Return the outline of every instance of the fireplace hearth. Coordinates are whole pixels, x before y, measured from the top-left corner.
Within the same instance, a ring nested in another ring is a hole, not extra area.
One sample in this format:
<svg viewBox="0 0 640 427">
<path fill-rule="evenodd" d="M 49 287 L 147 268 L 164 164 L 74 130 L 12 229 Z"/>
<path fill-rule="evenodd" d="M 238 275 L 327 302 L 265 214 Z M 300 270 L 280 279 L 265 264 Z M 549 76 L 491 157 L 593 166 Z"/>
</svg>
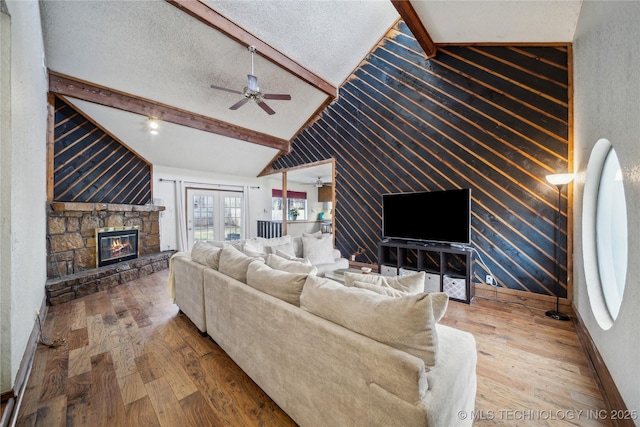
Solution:
<svg viewBox="0 0 640 427">
<path fill-rule="evenodd" d="M 139 254 L 139 230 L 137 226 L 131 227 L 108 227 L 96 229 L 96 266 L 100 267 L 120 262 L 138 258 Z"/>
</svg>

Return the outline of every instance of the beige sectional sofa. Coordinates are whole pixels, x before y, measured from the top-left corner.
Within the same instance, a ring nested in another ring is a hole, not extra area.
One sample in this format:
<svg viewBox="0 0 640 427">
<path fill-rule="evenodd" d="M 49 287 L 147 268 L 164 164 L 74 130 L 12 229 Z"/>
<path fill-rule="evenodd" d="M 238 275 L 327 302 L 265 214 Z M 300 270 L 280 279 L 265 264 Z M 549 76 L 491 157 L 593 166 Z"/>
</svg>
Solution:
<svg viewBox="0 0 640 427">
<path fill-rule="evenodd" d="M 294 237 L 288 236 L 269 239 L 257 238 L 232 242 L 214 241 L 197 243 L 191 253 L 179 252 L 173 256 L 173 260 L 180 258 L 181 262 L 175 263 L 170 271 L 171 275 L 168 292 L 170 297 L 192 321 L 203 335 L 206 331 L 203 282 L 201 274 L 206 266 L 218 268 L 216 256 L 209 248 L 221 248 L 228 244 L 255 257 L 264 257 L 273 251 L 283 255 L 289 254 L 293 258 L 302 258 L 305 254 L 304 241 L 314 238 L 327 247 L 310 247 L 307 255 L 312 255 L 310 261 L 316 268 L 316 274 L 322 276 L 325 272 L 349 268 L 348 260 L 342 257 L 340 251 L 333 248 L 332 235 L 317 233 Z M 180 287 L 174 286 L 174 275 L 180 278 Z"/>
<path fill-rule="evenodd" d="M 181 310 L 203 330 L 295 421 L 302 426 L 471 426 L 476 390 L 476 347 L 473 335 L 436 323 L 446 309 L 447 297 L 439 298 L 437 294 L 413 294 L 400 298 L 382 296 L 372 291 L 347 287 L 314 274 L 280 272 L 265 265 L 262 259 L 241 259 L 229 250 L 229 259 L 220 254 L 218 269 L 195 262 L 187 253 L 175 254 L 171 261 L 170 282 L 175 289 L 176 301 Z M 407 344 L 404 324 L 408 329 L 426 322 L 430 326 L 420 331 L 419 342 Z M 399 307 L 408 307 L 407 316 L 401 328 L 388 314 L 397 311 Z M 203 320 L 199 314 L 192 319 L 193 305 L 199 307 L 204 300 L 204 328 L 197 324 Z M 413 322 L 424 314 L 426 321 Z M 387 319 L 375 318 L 385 312 Z M 190 291 L 196 295 L 185 298 Z"/>
</svg>

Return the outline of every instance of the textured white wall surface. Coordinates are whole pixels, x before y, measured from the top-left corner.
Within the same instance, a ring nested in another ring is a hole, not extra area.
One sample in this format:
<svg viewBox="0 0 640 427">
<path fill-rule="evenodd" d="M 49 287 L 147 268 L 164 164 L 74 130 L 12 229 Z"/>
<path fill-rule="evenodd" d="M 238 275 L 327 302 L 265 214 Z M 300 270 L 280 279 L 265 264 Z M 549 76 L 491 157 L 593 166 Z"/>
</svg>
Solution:
<svg viewBox="0 0 640 427">
<path fill-rule="evenodd" d="M 4 1 L 0 0 L 0 138 L 0 236 L 4 237 L 10 235 L 11 177 L 10 171 L 11 159 L 11 96 L 11 83 L 10 79 L 11 61 L 10 49 L 11 41 L 10 17 Z M 11 301 L 11 248 L 10 239 L 0 238 L 0 392 L 4 393 L 12 388 L 11 365 L 10 327 Z"/>
<path fill-rule="evenodd" d="M 583 3 L 573 45 L 575 125 L 574 156 L 577 177 L 574 187 L 574 303 L 617 385 L 629 410 L 640 410 L 640 398 L 638 352 L 640 345 L 640 262 L 640 218 L 637 214 L 640 210 L 640 80 L 637 76 L 640 65 L 638 42 L 640 35 L 640 2 L 587 1 Z M 582 235 L 582 212 L 584 177 L 591 150 L 600 138 L 607 138 L 616 150 L 622 169 L 627 204 L 629 261 L 623 302 L 618 317 L 610 329 L 604 330 L 599 326 L 593 314 L 585 280 Z"/>
<path fill-rule="evenodd" d="M 35 321 L 35 311 L 40 309 L 44 296 L 44 287 L 46 279 L 46 251 L 45 247 L 46 223 L 46 148 L 47 106 L 47 80 L 43 65 L 44 50 L 40 22 L 40 9 L 37 1 L 8 1 L 7 5 L 11 18 L 11 159 L 11 188 L 10 211 L 11 231 L 10 236 L 1 236 L 11 241 L 11 309 L 10 322 L 11 376 L 13 383 Z M 3 334 L 2 343 L 4 348 L 7 339 Z"/>
</svg>

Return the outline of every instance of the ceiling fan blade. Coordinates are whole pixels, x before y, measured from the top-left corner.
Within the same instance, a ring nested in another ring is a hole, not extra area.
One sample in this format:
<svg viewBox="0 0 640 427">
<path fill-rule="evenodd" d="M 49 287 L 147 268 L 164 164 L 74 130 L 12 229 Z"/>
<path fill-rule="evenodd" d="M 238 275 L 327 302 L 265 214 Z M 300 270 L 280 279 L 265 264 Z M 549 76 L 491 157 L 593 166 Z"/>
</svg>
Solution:
<svg viewBox="0 0 640 427">
<path fill-rule="evenodd" d="M 255 92 L 259 92 L 258 81 L 258 77 L 253 75 L 249 74 L 247 76 L 247 88 L 251 91 Z"/>
<path fill-rule="evenodd" d="M 265 99 L 278 100 L 291 100 L 291 95 L 285 94 L 263 94 L 263 98 Z"/>
<path fill-rule="evenodd" d="M 262 109 L 270 115 L 276 114 L 275 113 L 275 111 L 270 108 L 267 104 L 262 101 L 261 101 L 257 103 Z"/>
<path fill-rule="evenodd" d="M 240 101 L 233 105 L 228 109 L 232 110 L 236 110 L 243 105 L 247 103 L 249 99 L 247 98 L 245 98 L 241 100 Z"/>
<path fill-rule="evenodd" d="M 211 87 L 211 88 L 228 92 L 238 94 L 243 94 L 240 91 L 226 88 L 218 86 L 212 84 Z"/>
</svg>

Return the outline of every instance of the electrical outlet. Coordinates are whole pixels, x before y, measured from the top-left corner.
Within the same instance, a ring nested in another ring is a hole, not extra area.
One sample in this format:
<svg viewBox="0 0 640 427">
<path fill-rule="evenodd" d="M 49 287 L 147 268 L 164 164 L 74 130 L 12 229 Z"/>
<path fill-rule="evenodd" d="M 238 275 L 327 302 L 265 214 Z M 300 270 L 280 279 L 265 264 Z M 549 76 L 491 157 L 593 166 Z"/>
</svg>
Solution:
<svg viewBox="0 0 640 427">
<path fill-rule="evenodd" d="M 494 283 L 494 278 L 490 275 L 486 275 L 486 279 L 485 280 L 486 284 L 491 285 L 495 284 Z"/>
</svg>

